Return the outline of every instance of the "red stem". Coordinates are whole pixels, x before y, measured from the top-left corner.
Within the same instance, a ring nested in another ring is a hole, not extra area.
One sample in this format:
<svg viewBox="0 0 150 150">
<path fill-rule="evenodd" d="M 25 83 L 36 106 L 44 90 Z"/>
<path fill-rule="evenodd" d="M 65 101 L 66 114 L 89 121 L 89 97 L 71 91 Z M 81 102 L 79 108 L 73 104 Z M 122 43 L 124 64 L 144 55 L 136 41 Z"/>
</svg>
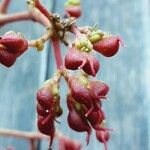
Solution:
<svg viewBox="0 0 150 150">
<path fill-rule="evenodd" d="M 59 39 L 58 38 L 55 38 L 51 39 L 54 51 L 55 59 L 57 67 L 58 70 L 62 70 L 63 68 L 63 62 L 61 52 Z"/>
<path fill-rule="evenodd" d="M 10 23 L 18 21 L 30 20 L 35 21 L 40 23 L 46 27 L 49 27 L 50 25 L 49 21 L 41 12 L 36 10 L 35 8 L 34 10 L 29 13 L 30 12 L 24 12 L 11 14 L 7 14 L 1 15 L 0 20 L 0 26 Z"/>
<path fill-rule="evenodd" d="M 50 21 L 51 19 L 52 14 L 48 11 L 46 9 L 40 2 L 39 0 L 36 0 L 35 7 L 36 5 L 36 9 L 37 7 L 41 12 L 41 14 L 42 12 L 44 16 L 45 15 Z"/>
<path fill-rule="evenodd" d="M 35 139 L 31 139 L 30 142 L 30 150 L 36 150 L 36 148 L 35 141 L 36 143 Z"/>
<path fill-rule="evenodd" d="M 71 30 L 71 32 L 75 34 L 76 36 L 80 36 L 81 35 L 80 31 L 77 27 L 76 25 L 72 25 Z"/>
<path fill-rule="evenodd" d="M 6 13 L 10 2 L 12 0 L 3 0 L 0 5 L 0 12 L 2 13 Z"/>
<path fill-rule="evenodd" d="M 29 20 L 30 18 L 30 16 L 28 12 L 21 12 L 23 13 L 10 14 L 6 15 L 8 14 L 4 15 L 2 15 L 0 19 L 0 26 L 5 24 L 18 21 Z"/>
</svg>

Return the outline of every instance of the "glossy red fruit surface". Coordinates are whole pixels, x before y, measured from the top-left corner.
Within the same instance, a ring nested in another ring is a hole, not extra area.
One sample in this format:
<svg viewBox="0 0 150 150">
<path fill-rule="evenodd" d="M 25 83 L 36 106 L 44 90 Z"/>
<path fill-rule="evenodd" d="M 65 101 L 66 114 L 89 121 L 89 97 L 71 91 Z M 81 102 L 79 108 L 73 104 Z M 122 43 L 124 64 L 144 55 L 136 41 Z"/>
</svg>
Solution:
<svg viewBox="0 0 150 150">
<path fill-rule="evenodd" d="M 117 36 L 116 37 L 112 36 L 107 38 L 106 38 L 99 41 L 95 43 L 93 43 L 93 49 L 97 51 L 103 55 L 107 57 L 109 57 L 113 56 L 118 52 L 119 48 L 119 44 L 120 42 L 123 46 L 124 45 L 122 40 L 121 37 Z"/>
<path fill-rule="evenodd" d="M 81 8 L 80 6 L 70 6 L 65 8 L 66 14 L 70 16 L 71 17 L 79 18 L 80 17 L 82 13 Z"/>
</svg>

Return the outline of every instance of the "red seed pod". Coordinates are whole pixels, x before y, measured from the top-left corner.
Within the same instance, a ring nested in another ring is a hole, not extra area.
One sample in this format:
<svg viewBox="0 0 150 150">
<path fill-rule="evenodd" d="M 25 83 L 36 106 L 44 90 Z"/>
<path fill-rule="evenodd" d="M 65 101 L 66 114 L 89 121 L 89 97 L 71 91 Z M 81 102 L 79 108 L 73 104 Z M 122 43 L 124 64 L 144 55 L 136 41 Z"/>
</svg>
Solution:
<svg viewBox="0 0 150 150">
<path fill-rule="evenodd" d="M 78 142 L 71 139 L 67 137 L 61 137 L 59 140 L 58 150 L 81 150 L 81 143 Z"/>
<path fill-rule="evenodd" d="M 105 120 L 105 116 L 104 112 L 100 109 L 98 111 L 94 111 L 89 114 L 87 118 L 91 125 L 95 130 L 99 130 L 103 128 L 100 126 L 103 120 Z"/>
<path fill-rule="evenodd" d="M 80 77 L 71 76 L 68 81 L 71 92 L 72 97 L 79 103 L 84 104 L 85 104 L 85 105 L 90 103 L 91 100 L 89 91 L 86 84 L 82 83 L 82 78 L 80 81 Z"/>
<path fill-rule="evenodd" d="M 89 85 L 90 89 L 91 93 L 90 91 L 91 95 L 91 96 L 93 100 L 98 100 L 102 98 L 106 98 L 105 97 L 109 91 L 109 86 L 105 83 L 101 81 L 91 81 L 90 83 L 90 87 Z"/>
<path fill-rule="evenodd" d="M 28 46 L 28 42 L 20 35 L 14 32 L 9 32 L 5 33 L 1 38 L 0 36 L 0 63 L 1 63 L 6 66 L 9 67 L 11 67 L 13 65 L 17 58 L 18 57 L 21 55 L 27 50 Z"/>
<path fill-rule="evenodd" d="M 83 118 L 85 117 L 83 116 L 77 112 L 75 110 L 74 108 L 72 111 L 69 111 L 68 120 L 69 127 L 74 130 L 78 132 L 85 132 L 86 130 L 87 134 L 86 141 L 88 145 L 89 141 L 89 140 L 91 132 L 91 128 L 86 119 L 87 118 Z"/>
<path fill-rule="evenodd" d="M 75 49 L 71 48 L 73 49 L 70 49 L 65 57 L 65 67 L 68 69 L 75 70 L 79 68 L 82 64 L 86 58 L 85 59 L 84 55 L 81 54 L 83 53 L 81 53 L 74 48 Z"/>
<path fill-rule="evenodd" d="M 38 118 L 38 128 L 41 132 L 42 133 L 46 135 L 50 135 L 50 129 L 51 131 L 54 127 L 54 118 L 52 113 L 50 114 L 49 112 L 49 115 L 45 117 L 39 115 Z"/>
<path fill-rule="evenodd" d="M 102 98 L 106 98 L 105 97 L 109 90 L 109 87 L 104 83 L 100 81 L 90 81 L 86 78 L 82 76 L 77 76 L 75 77 L 71 76 L 68 81 L 69 87 L 70 87 L 71 95 L 78 103 L 83 104 L 86 110 L 86 115 L 85 113 L 86 118 L 92 111 L 99 111 L 101 103 L 98 101 Z"/>
<path fill-rule="evenodd" d="M 38 103 L 46 109 L 50 109 L 52 107 L 53 103 L 53 97 L 51 93 L 50 88 L 49 86 L 45 86 L 47 87 L 42 87 L 42 88 L 38 90 L 37 95 L 37 99 Z"/>
<path fill-rule="evenodd" d="M 87 52 L 82 51 L 77 49 L 74 47 L 73 47 L 70 49 L 69 50 L 66 56 L 65 57 L 65 67 L 68 69 L 75 70 L 79 69 L 83 69 L 84 72 L 90 75 L 95 76 L 99 69 L 100 65 L 98 61 L 95 57 L 91 55 Z"/>
<path fill-rule="evenodd" d="M 26 51 L 28 47 L 28 43 L 27 42 L 21 35 L 16 33 L 12 31 L 5 33 L 0 40 L 0 44 L 1 44 L 6 47 L 8 52 L 14 53 L 18 53 L 18 55 L 19 55 Z"/>
<path fill-rule="evenodd" d="M 91 56 L 87 56 L 87 60 L 88 60 L 86 64 L 85 65 L 83 64 L 85 63 L 81 64 L 85 66 L 83 66 L 83 68 L 80 66 L 79 70 L 80 68 L 84 69 L 82 70 L 89 75 L 91 75 L 95 77 L 100 67 L 100 65 L 98 61 L 95 57 L 90 55 Z"/>
<path fill-rule="evenodd" d="M 69 6 L 65 8 L 66 14 L 67 16 L 72 17 L 79 18 L 80 17 L 82 13 L 80 4 L 79 6 Z"/>
<path fill-rule="evenodd" d="M 104 144 L 105 150 L 107 150 L 107 145 L 106 144 L 108 141 L 110 137 L 109 131 L 107 130 L 97 130 L 96 132 L 96 136 L 99 141 Z"/>
<path fill-rule="evenodd" d="M 58 83 L 53 80 L 52 80 L 47 80 L 43 85 L 43 87 L 42 88 L 38 90 L 37 95 L 37 105 L 38 121 L 37 123 L 39 131 L 44 134 L 50 136 L 50 147 L 51 147 L 53 140 L 55 132 L 55 128 L 54 124 L 55 118 L 60 116 L 62 114 L 62 110 L 60 106 L 59 86 Z"/>
<path fill-rule="evenodd" d="M 71 111 L 74 109 L 74 103 L 75 105 L 73 97 L 69 94 L 68 96 L 67 94 L 67 106 L 70 112 Z"/>
<path fill-rule="evenodd" d="M 2 48 L 0 44 L 0 63 L 6 66 L 6 67 L 10 67 L 15 63 L 16 59 L 16 54 L 9 53 L 6 49 L 7 48 Z"/>
<path fill-rule="evenodd" d="M 54 118 L 53 114 L 50 114 L 49 112 L 49 114 L 46 118 L 42 116 L 38 116 L 38 123 L 37 123 L 39 131 L 44 134 L 50 136 L 51 140 L 50 138 L 50 147 L 52 144 L 55 132 L 54 119 Z"/>
<path fill-rule="evenodd" d="M 84 77 L 83 76 L 75 77 L 71 76 L 73 77 L 70 77 L 68 81 L 71 92 L 71 95 L 74 99 L 76 101 L 80 104 L 82 104 L 87 108 L 87 112 L 86 112 L 85 116 L 87 116 L 92 112 L 94 108 L 92 99 L 91 98 L 90 92 L 88 86 L 88 80 Z"/>
<path fill-rule="evenodd" d="M 111 36 L 106 38 L 105 38 L 95 43 L 93 43 L 93 49 L 97 51 L 103 55 L 107 57 L 109 57 L 113 56 L 118 52 L 119 48 L 119 43 L 120 43 L 124 46 L 123 42 L 121 38 L 122 37 L 116 36 Z"/>
<path fill-rule="evenodd" d="M 48 117 L 49 110 L 44 108 L 45 107 L 42 107 L 38 102 L 37 107 L 37 111 L 38 115 L 46 117 L 47 115 Z"/>
</svg>

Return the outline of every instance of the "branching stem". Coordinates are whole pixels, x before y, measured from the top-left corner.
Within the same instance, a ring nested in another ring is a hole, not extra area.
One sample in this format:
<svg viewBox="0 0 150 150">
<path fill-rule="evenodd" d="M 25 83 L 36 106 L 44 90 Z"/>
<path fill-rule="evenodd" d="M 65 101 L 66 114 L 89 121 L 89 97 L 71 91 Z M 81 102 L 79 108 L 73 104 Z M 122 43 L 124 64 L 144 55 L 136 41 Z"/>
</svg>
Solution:
<svg viewBox="0 0 150 150">
<path fill-rule="evenodd" d="M 60 42 L 58 38 L 56 37 L 57 38 L 53 38 L 51 39 L 54 51 L 55 58 L 57 67 L 58 70 L 62 70 L 63 68 L 63 62 L 61 53 Z"/>
</svg>

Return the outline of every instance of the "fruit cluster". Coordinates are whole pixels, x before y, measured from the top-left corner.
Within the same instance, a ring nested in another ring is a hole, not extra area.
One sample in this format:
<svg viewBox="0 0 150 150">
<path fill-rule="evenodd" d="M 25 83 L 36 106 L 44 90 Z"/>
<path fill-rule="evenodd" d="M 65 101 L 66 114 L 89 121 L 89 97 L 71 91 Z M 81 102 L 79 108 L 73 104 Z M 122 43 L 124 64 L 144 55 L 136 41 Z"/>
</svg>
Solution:
<svg viewBox="0 0 150 150">
<path fill-rule="evenodd" d="M 107 99 L 107 94 L 109 91 L 109 86 L 105 83 L 99 80 L 90 79 L 91 77 L 95 77 L 100 68 L 100 63 L 94 55 L 97 52 L 106 57 L 112 57 L 118 52 L 120 43 L 124 46 L 121 36 L 114 36 L 96 28 L 87 26 L 83 27 L 76 26 L 76 19 L 80 17 L 82 13 L 80 0 L 68 0 L 65 4 L 65 15 L 63 20 L 58 16 L 48 12 L 39 0 L 27 0 L 28 4 L 30 7 L 30 15 L 26 16 L 28 14 L 21 14 L 18 18 L 27 18 L 38 22 L 47 27 L 47 32 L 39 39 L 31 41 L 25 40 L 21 35 L 14 32 L 9 32 L 0 37 L 0 63 L 8 67 L 12 66 L 16 60 L 16 58 L 23 54 L 30 46 L 35 47 L 39 50 L 42 50 L 45 42 L 50 40 L 53 46 L 56 61 L 57 69 L 52 78 L 45 81 L 41 87 L 37 92 L 37 105 L 38 121 L 37 123 L 39 131 L 44 134 L 50 136 L 50 140 L 49 149 L 51 149 L 56 130 L 55 126 L 55 122 L 58 122 L 57 118 L 61 116 L 63 112 L 60 102 L 61 97 L 59 93 L 60 81 L 63 76 L 65 79 L 69 89 L 66 95 L 66 102 L 68 109 L 68 124 L 70 128 L 78 132 L 87 132 L 86 143 L 89 144 L 91 131 L 95 129 L 96 136 L 99 141 L 104 144 L 106 150 L 107 150 L 106 144 L 109 139 L 111 129 L 105 128 L 106 117 L 102 107 L 102 101 Z M 59 146 L 59 150 L 69 150 L 67 149 L 77 150 L 81 150 L 81 145 L 75 143 L 69 139 L 61 137 L 60 143 L 64 146 Z M 61 55 L 60 41 L 66 45 L 68 50 L 64 59 L 64 61 Z M 74 40 L 69 41 L 66 37 L 67 32 L 71 32 L 74 36 Z M 71 70 L 78 70 L 77 74 L 69 72 Z M 40 18 L 34 15 L 37 14 L 41 13 Z M 9 22 L 14 21 L 11 16 Z M 7 23 L 0 21 L 1 24 Z"/>
</svg>

